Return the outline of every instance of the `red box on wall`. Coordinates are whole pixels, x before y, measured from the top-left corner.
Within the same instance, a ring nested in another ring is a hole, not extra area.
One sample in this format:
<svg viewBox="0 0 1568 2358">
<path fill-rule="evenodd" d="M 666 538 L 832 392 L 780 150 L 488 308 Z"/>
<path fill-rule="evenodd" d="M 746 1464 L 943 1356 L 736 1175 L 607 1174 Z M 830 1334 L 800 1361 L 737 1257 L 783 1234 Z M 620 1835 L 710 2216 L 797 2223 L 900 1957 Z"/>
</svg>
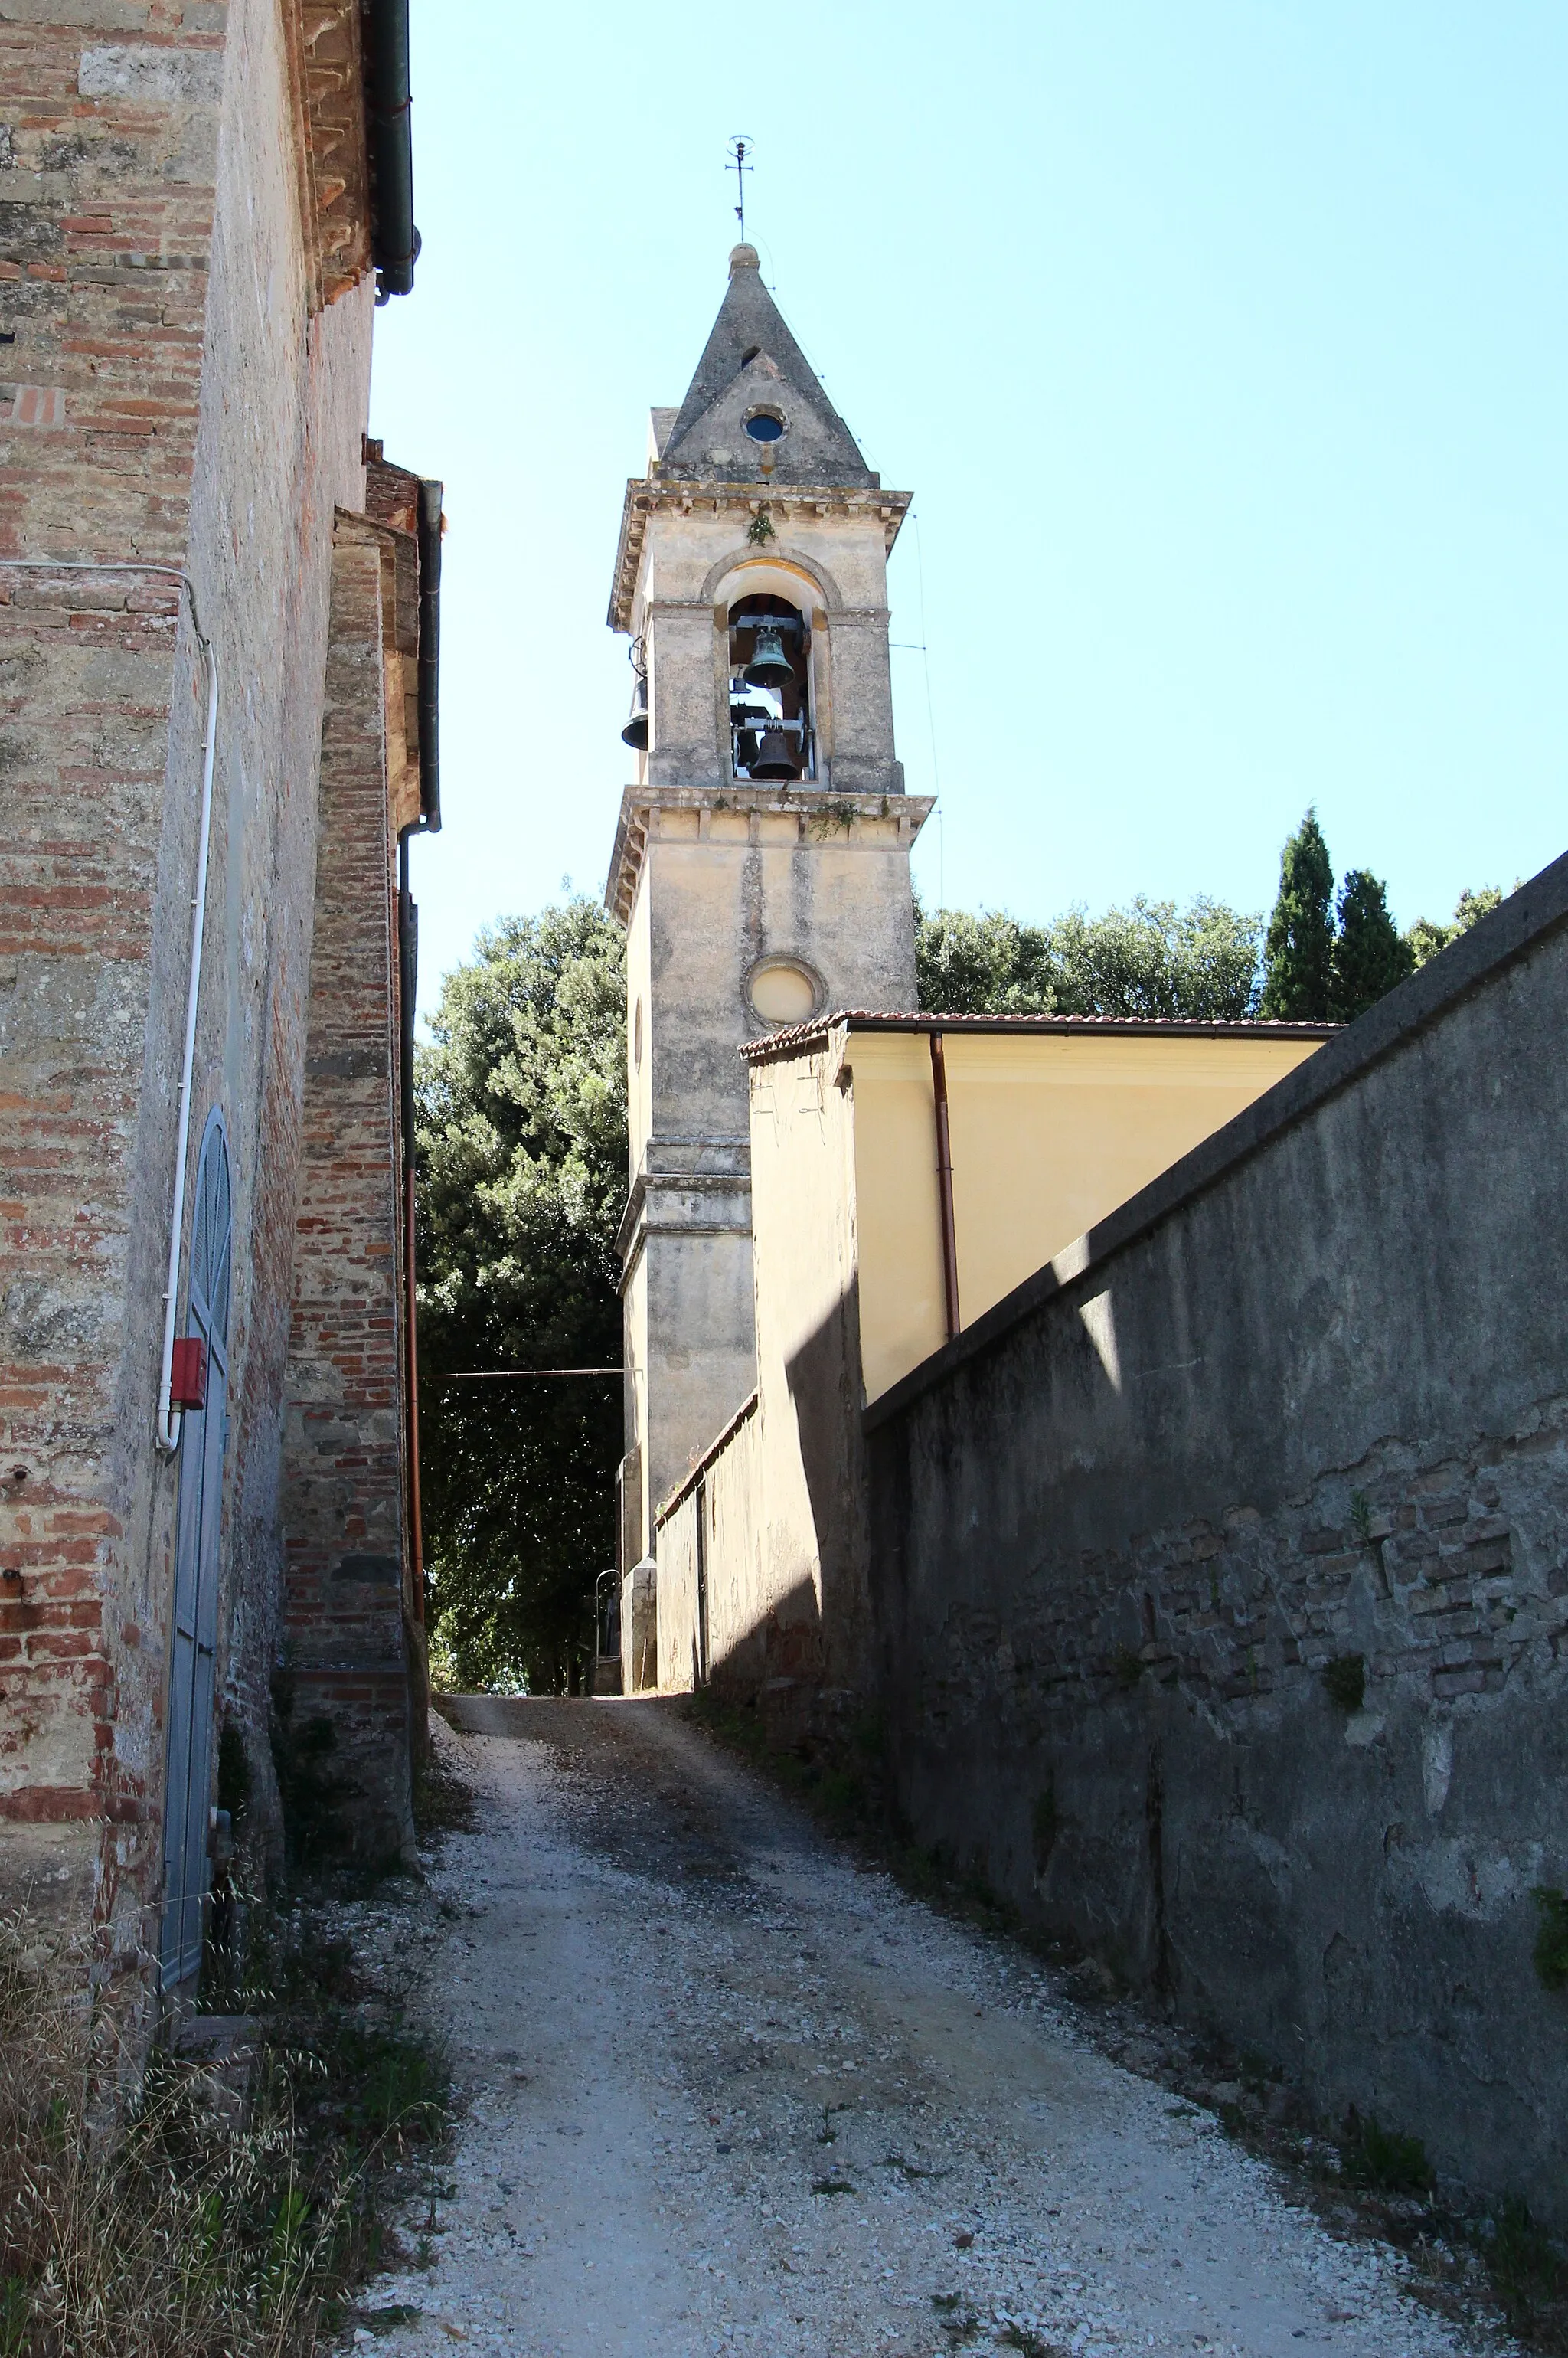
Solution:
<svg viewBox="0 0 1568 2358">
<path fill-rule="evenodd" d="M 207 1384 L 207 1346 L 199 1337 L 187 1337 L 176 1341 L 173 1347 L 170 1384 L 170 1407 L 178 1410 L 199 1411 L 205 1409 Z"/>
</svg>

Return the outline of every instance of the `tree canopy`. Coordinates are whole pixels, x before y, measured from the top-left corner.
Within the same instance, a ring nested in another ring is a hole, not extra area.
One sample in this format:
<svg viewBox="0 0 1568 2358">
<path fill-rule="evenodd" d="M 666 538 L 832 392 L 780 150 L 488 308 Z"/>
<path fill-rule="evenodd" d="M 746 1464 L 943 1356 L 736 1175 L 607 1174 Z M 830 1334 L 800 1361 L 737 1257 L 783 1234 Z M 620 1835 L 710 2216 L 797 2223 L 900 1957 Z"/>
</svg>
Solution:
<svg viewBox="0 0 1568 2358">
<path fill-rule="evenodd" d="M 1365 869 L 1347 871 L 1338 896 L 1329 990 L 1329 1010 L 1334 1021 L 1352 1022 L 1413 970 L 1415 959 L 1411 946 L 1399 935 L 1387 906 L 1385 885 Z"/>
<path fill-rule="evenodd" d="M 1198 897 L 1186 908 L 1138 896 L 1127 909 L 1113 908 L 1092 919 L 1079 907 L 1042 926 L 1023 924 L 1003 912 L 916 911 L 916 966 L 922 1010 L 941 1013 L 1050 1012 L 1216 1022 L 1243 1020 L 1253 1011 L 1261 919 Z"/>
<path fill-rule="evenodd" d="M 504 920 L 479 936 L 474 958 L 447 977 L 429 1045 L 416 1055 L 421 1467 L 433 1647 L 446 1673 L 466 1687 L 525 1682 L 532 1692 L 576 1690 L 591 1650 L 594 1577 L 614 1557 L 614 1472 L 621 1453 L 622 1390 L 618 1379 L 452 1382 L 463 1370 L 620 1365 L 622 1337 L 613 1239 L 626 1192 L 623 941 L 618 928 L 580 896 L 528 918 Z"/>
<path fill-rule="evenodd" d="M 1329 1020 L 1333 992 L 1334 921 L 1333 917 L 1334 873 L 1327 848 L 1314 810 L 1310 806 L 1299 829 L 1288 838 L 1281 855 L 1280 888 L 1264 944 L 1265 979 L 1258 1012 L 1268 1020 L 1320 1023 Z"/>
<path fill-rule="evenodd" d="M 1264 943 L 1264 979 L 1257 1012 L 1265 1017 L 1293 1022 L 1353 1022 L 1396 985 L 1498 904 L 1502 894 L 1495 888 L 1462 892 L 1451 925 L 1420 918 L 1401 937 L 1388 908 L 1385 883 L 1366 868 L 1347 871 L 1335 899 L 1333 865 L 1314 810 L 1309 806 L 1300 828 L 1287 839 L 1281 857 L 1280 889 Z"/>
<path fill-rule="evenodd" d="M 1411 950 L 1414 965 L 1418 969 L 1500 904 L 1503 895 L 1499 887 L 1485 887 L 1476 890 L 1467 889 L 1461 892 L 1451 922 L 1447 924 L 1420 916 L 1404 937 Z"/>
</svg>

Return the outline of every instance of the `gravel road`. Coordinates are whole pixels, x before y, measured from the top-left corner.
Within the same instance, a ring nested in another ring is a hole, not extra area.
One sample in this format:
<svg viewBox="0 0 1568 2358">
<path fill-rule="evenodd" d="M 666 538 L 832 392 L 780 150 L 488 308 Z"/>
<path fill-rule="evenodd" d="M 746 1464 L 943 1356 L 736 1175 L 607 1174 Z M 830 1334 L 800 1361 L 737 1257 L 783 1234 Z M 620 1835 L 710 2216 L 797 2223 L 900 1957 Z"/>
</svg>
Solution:
<svg viewBox="0 0 1568 2358">
<path fill-rule="evenodd" d="M 957 2350 L 1057 2353 L 1206 2353 L 1277 2358 L 1327 2353 L 1415 2358 L 1465 2348 L 1451 2328 L 1400 2292 L 1403 2260 L 1380 2245 L 1337 2243 L 1199 2110 L 1098 2053 L 1085 2018 L 1032 1959 L 946 1920 L 854 1860 L 665 1704 L 469 1698 L 447 1706 L 460 1731 L 438 1736 L 478 1793 L 478 1831 L 448 1837 L 432 1875 L 438 1909 L 422 1908 L 418 1974 L 457 2061 L 467 2104 L 422 2268 L 378 2282 L 356 2339 L 401 2353 L 450 2353 L 457 2342 L 520 2358 L 681 2358 L 715 2351 L 799 2358 L 942 2358 Z"/>
</svg>

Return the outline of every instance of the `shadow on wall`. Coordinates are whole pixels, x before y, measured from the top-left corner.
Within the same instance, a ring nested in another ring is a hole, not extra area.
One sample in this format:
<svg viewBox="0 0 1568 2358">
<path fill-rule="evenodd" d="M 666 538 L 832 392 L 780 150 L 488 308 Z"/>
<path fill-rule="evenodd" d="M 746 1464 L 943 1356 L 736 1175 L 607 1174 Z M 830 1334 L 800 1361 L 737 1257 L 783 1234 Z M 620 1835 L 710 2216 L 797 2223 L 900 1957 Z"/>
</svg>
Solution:
<svg viewBox="0 0 1568 2358">
<path fill-rule="evenodd" d="M 817 1694 L 863 1689 L 870 1665 L 865 1444 L 860 1427 L 857 1289 L 852 1282 L 784 1367 L 762 1368 L 757 1414 L 728 1436 L 660 1533 L 660 1610 L 680 1615 L 685 1633 L 676 1657 L 694 1688 L 708 1682 L 729 1702 L 762 1704 L 771 1739 L 792 1743 L 811 1721 Z"/>
<path fill-rule="evenodd" d="M 817 1658 L 810 1674 L 830 1688 L 860 1688 L 870 1672 L 870 1605 L 866 1508 L 867 1458 L 861 1420 L 859 1282 L 853 1276 L 831 1309 L 784 1366 L 789 1410 L 777 1442 L 784 1462 L 774 1456 L 775 1438 L 769 1429 L 770 1391 L 764 1380 L 762 1446 L 771 1534 L 777 1510 L 794 1493 L 803 1522 L 795 1553 L 815 1565 L 821 1629 Z"/>
</svg>

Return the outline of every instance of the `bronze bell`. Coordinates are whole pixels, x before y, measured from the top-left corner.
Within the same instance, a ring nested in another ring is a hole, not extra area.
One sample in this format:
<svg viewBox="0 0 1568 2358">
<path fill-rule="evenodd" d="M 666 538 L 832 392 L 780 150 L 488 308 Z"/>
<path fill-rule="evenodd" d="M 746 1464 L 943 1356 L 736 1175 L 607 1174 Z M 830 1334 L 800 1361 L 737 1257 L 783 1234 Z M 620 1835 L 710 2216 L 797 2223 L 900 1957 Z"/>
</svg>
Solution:
<svg viewBox="0 0 1568 2358">
<path fill-rule="evenodd" d="M 621 733 L 623 743 L 636 752 L 647 752 L 649 744 L 649 712 L 646 674 L 640 673 L 635 679 L 631 713 Z"/>
<path fill-rule="evenodd" d="M 748 765 L 751 778 L 762 782 L 788 782 L 802 775 L 802 762 L 790 735 L 784 730 L 774 727 L 765 729 L 761 735 L 755 758 Z"/>
<path fill-rule="evenodd" d="M 756 625 L 752 657 L 741 675 L 746 684 L 759 687 L 776 688 L 793 678 L 793 666 L 783 647 L 782 628 L 779 622 L 763 619 Z"/>
</svg>

